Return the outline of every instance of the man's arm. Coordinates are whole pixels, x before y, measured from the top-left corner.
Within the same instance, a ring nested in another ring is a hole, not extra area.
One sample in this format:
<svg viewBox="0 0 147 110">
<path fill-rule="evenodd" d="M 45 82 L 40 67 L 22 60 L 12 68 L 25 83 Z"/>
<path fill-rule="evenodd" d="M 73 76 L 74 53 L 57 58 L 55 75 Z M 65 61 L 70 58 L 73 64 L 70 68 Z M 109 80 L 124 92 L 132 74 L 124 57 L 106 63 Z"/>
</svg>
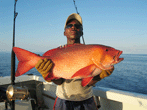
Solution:
<svg viewBox="0 0 147 110">
<path fill-rule="evenodd" d="M 96 83 L 102 79 L 111 75 L 114 69 L 114 66 L 112 69 L 108 70 L 102 70 L 102 72 L 98 75 L 94 77 L 88 85 L 88 86 L 92 86 Z"/>
</svg>

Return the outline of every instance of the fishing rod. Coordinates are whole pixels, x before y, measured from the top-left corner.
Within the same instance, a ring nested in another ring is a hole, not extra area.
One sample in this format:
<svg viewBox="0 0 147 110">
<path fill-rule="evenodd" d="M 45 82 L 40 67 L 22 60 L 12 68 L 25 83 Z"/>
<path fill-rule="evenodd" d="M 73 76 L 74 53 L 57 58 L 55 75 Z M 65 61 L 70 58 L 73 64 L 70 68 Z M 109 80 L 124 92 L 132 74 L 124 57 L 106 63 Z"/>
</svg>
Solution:
<svg viewBox="0 0 147 110">
<path fill-rule="evenodd" d="M 77 7 L 75 3 L 75 0 L 73 0 L 74 4 L 77 14 L 79 14 Z M 85 44 L 85 43 L 83 35 L 82 36 L 83 44 Z"/>
<path fill-rule="evenodd" d="M 14 49 L 12 49 L 11 56 L 11 85 L 15 85 L 15 54 L 13 50 Z M 15 45 L 15 21 L 18 14 L 16 11 L 16 6 L 17 0 L 14 0 L 14 15 L 13 28 L 13 37 L 12 48 L 14 47 Z M 11 110 L 15 110 L 15 100 L 12 100 L 11 103 Z"/>
</svg>

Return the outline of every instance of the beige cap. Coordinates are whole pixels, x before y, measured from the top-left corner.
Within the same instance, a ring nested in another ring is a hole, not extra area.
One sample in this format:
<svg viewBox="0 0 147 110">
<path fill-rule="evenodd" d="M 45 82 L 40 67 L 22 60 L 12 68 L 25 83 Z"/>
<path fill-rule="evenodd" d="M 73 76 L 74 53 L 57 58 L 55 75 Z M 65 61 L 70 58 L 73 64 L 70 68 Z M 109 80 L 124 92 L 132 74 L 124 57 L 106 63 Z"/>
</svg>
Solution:
<svg viewBox="0 0 147 110">
<path fill-rule="evenodd" d="M 80 24 L 83 25 L 82 23 L 82 19 L 80 15 L 75 13 L 71 13 L 73 14 L 69 15 L 66 21 L 64 28 L 64 30 L 66 26 L 68 21 L 72 19 L 77 19 L 75 20 L 79 21 Z"/>
</svg>

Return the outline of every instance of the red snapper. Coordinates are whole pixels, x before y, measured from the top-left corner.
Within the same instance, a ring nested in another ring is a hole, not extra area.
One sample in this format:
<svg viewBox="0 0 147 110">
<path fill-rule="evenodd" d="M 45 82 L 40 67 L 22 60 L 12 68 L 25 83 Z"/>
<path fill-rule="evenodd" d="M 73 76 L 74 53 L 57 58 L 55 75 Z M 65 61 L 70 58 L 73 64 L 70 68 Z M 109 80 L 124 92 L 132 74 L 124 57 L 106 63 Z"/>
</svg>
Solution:
<svg viewBox="0 0 147 110">
<path fill-rule="evenodd" d="M 17 70 L 15 74 L 15 76 L 19 76 L 25 73 L 34 67 L 40 59 L 44 59 L 45 58 L 50 59 L 53 61 L 54 65 L 52 69 L 49 73 L 45 79 L 48 80 L 56 79 L 60 78 L 69 79 L 82 79 L 82 86 L 86 86 L 93 78 L 95 76 L 101 73 L 102 70 L 107 70 L 112 68 L 114 64 L 116 64 L 122 61 L 124 59 L 119 57 L 122 53 L 122 51 L 114 49 L 114 48 L 107 46 L 101 45 L 95 44 L 97 45 L 88 45 L 78 44 L 74 44 L 72 45 L 68 45 L 65 47 L 57 48 L 50 50 L 43 54 L 43 56 L 38 56 L 38 55 L 23 49 L 17 47 L 13 47 L 13 50 L 15 53 L 19 62 L 18 65 Z"/>
</svg>

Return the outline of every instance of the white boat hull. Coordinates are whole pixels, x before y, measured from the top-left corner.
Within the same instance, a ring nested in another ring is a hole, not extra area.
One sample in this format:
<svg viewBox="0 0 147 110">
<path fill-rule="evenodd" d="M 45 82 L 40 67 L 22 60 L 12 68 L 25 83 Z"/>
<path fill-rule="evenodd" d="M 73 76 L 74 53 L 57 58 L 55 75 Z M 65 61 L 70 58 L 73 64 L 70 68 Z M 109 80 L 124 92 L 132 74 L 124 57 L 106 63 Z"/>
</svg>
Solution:
<svg viewBox="0 0 147 110">
<path fill-rule="evenodd" d="M 147 110 L 147 95 L 136 93 L 123 91 L 121 90 L 117 90 L 109 88 L 97 87 L 93 87 L 94 98 L 95 98 L 97 104 L 102 106 L 98 109 L 101 110 Z M 33 75 L 27 76 L 29 75 L 21 75 L 23 76 L 16 77 L 15 81 L 17 86 L 27 86 L 31 91 L 31 95 L 37 102 L 36 110 L 38 106 L 39 106 L 43 108 L 43 110 L 53 110 L 53 107 L 56 96 L 55 93 L 56 89 L 56 85 L 55 84 L 51 82 L 49 83 L 47 82 L 41 77 Z M 15 100 L 15 110 L 31 110 L 32 108 L 31 101 L 29 100 L 21 101 L 17 100 L 16 102 Z M 11 84 L 10 78 L 11 80 L 10 76 L 6 76 L 8 77 L 1 77 L 0 80 L 0 86 L 2 87 L 6 87 Z M 0 110 L 5 110 L 5 104 L 6 103 L 2 102 L 0 104 Z M 10 107 L 9 108 L 10 110 Z"/>
</svg>

